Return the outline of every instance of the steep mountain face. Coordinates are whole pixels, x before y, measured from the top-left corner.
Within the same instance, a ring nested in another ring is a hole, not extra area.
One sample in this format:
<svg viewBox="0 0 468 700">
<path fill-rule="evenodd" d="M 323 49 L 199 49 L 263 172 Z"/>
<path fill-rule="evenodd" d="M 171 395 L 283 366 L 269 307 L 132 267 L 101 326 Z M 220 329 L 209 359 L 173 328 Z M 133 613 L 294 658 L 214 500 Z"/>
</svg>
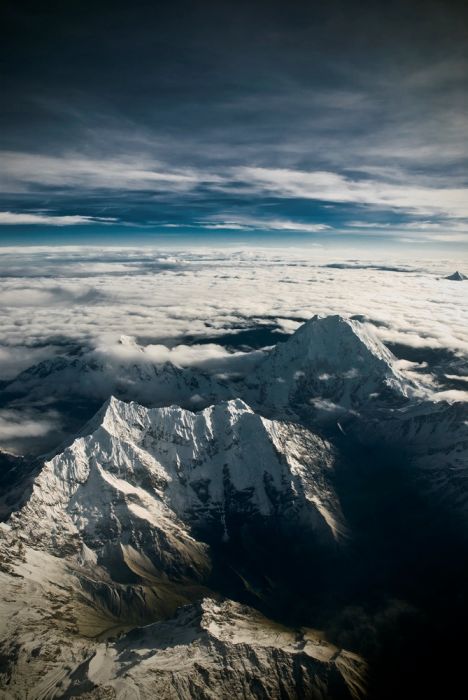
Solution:
<svg viewBox="0 0 468 700">
<path fill-rule="evenodd" d="M 468 404 L 464 402 L 431 401 L 426 400 L 411 404 L 389 414 L 385 421 L 371 420 L 361 428 L 360 440 L 365 444 L 385 446 L 398 449 L 407 456 L 415 476 L 420 479 L 422 487 L 428 491 L 432 499 L 436 498 L 445 504 L 454 514 L 458 513 L 468 526 Z"/>
<path fill-rule="evenodd" d="M 9 658 L 8 673 L 20 689 L 17 696 L 33 687 L 20 683 L 21 670 L 15 649 L 20 647 L 22 663 L 36 654 L 52 656 L 49 685 L 64 659 L 51 652 L 47 626 L 50 619 L 60 619 L 61 634 L 77 637 L 76 659 L 90 649 L 87 638 L 112 634 L 112 629 L 123 629 L 171 615 L 180 606 L 209 595 L 210 573 L 213 562 L 210 545 L 200 537 L 207 533 L 213 545 L 228 541 L 240 524 L 272 526 L 278 533 L 292 531 L 334 547 L 345 529 L 331 483 L 336 455 L 330 444 L 301 427 L 261 418 L 240 400 L 222 403 L 195 414 L 178 407 L 148 409 L 112 399 L 89 426 L 92 432 L 79 438 L 47 463 L 34 480 L 28 501 L 3 526 L 0 550 L 4 590 L 20 604 L 12 611 L 3 631 L 2 648 Z M 213 641 L 203 625 L 193 642 L 219 678 L 233 657 L 225 689 L 243 684 L 238 676 L 243 654 L 251 655 L 250 645 L 212 652 L 227 640 Z M 310 685 L 313 698 L 327 678 L 341 678 L 341 670 L 327 658 L 321 671 L 305 651 L 304 682 Z M 185 670 L 172 673 L 171 688 L 189 698 L 191 687 L 206 685 L 206 674 L 188 684 Z M 283 671 L 290 679 L 287 693 L 294 698 L 293 681 L 297 674 L 294 648 L 285 652 Z M 28 620 L 37 615 L 36 647 L 28 648 Z M 73 686 L 74 675 L 61 672 L 61 689 Z M 254 675 L 258 681 L 271 653 L 270 649 Z M 22 606 L 33 595 L 36 600 L 25 616 Z M 147 692 L 159 691 L 170 680 L 162 680 Z M 279 677 L 268 680 L 273 689 L 281 684 Z M 225 688 L 218 680 L 217 693 Z M 153 659 L 157 669 L 160 658 Z"/>
<path fill-rule="evenodd" d="M 257 415 L 240 399 L 212 406 L 197 414 L 177 407 L 147 409 L 137 404 L 127 404 L 111 398 L 103 415 L 102 422 L 92 434 L 79 438 L 61 454 L 46 464 L 34 483 L 33 493 L 25 507 L 11 518 L 23 531 L 30 526 L 30 536 L 38 538 L 43 545 L 48 540 L 55 552 L 72 548 L 77 534 L 84 538 L 85 544 L 95 550 L 106 547 L 115 535 L 119 543 L 136 547 L 135 530 L 140 538 L 147 528 L 158 529 L 164 523 L 164 531 L 182 532 L 181 522 L 219 533 L 219 538 L 229 538 L 229 520 L 233 515 L 284 518 L 289 522 L 296 519 L 325 538 L 339 537 L 341 529 L 339 507 L 329 482 L 336 455 L 330 444 L 300 427 L 267 420 Z M 155 542 L 154 554 L 158 567 L 168 571 L 169 561 L 159 562 L 173 549 L 165 540 L 163 553 Z"/>
<path fill-rule="evenodd" d="M 316 631 L 306 628 L 296 631 L 270 621 L 252 609 L 230 601 L 221 603 L 211 599 L 205 599 L 200 603 L 182 608 L 173 620 L 154 624 L 134 631 L 125 638 L 106 646 L 100 644 L 92 658 L 77 671 L 76 676 L 82 677 L 81 688 L 93 681 L 112 693 L 140 698 L 167 697 L 169 687 L 179 700 L 198 698 L 231 697 L 252 700 L 260 697 L 276 699 L 301 697 L 308 698 L 322 698 L 325 690 L 328 697 L 353 698 L 362 696 L 364 689 L 365 665 L 359 657 L 324 642 Z M 92 692 L 89 697 L 101 697 Z M 76 693 L 80 686 L 76 681 Z"/>
<path fill-rule="evenodd" d="M 321 317 L 315 316 L 297 330 L 287 342 L 277 345 L 261 365 L 252 384 L 259 383 L 258 403 L 275 412 L 293 409 L 314 418 L 328 417 L 334 420 L 341 415 L 351 415 L 401 405 L 410 398 L 422 393 L 422 389 L 398 370 L 393 354 L 359 322 L 337 316 Z"/>
<path fill-rule="evenodd" d="M 299 328 L 287 342 L 278 344 L 259 367 L 255 379 L 248 384 L 253 397 L 258 390 L 258 397 L 251 402 L 273 416 L 293 415 L 307 425 L 324 427 L 331 436 L 335 426 L 345 431 L 349 438 L 363 445 L 379 446 L 398 450 L 414 469 L 423 489 L 458 511 L 462 519 L 468 526 L 468 493 L 467 484 L 468 448 L 468 409 L 466 401 L 433 400 L 431 389 L 420 384 L 397 368 L 396 357 L 358 321 L 337 316 L 323 317 L 316 316 Z"/>
<path fill-rule="evenodd" d="M 0 522 L 7 519 L 14 511 L 18 509 L 23 501 L 32 481 L 35 469 L 38 465 L 23 458 L 0 450 Z"/>
</svg>

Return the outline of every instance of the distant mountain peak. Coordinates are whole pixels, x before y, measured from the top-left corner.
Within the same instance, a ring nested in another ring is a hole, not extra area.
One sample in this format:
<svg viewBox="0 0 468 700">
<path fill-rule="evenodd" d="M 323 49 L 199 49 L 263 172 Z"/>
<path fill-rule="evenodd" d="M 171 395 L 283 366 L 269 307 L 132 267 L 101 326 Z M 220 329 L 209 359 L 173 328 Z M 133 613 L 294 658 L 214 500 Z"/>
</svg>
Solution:
<svg viewBox="0 0 468 700">
<path fill-rule="evenodd" d="M 392 405 L 417 392 L 419 388 L 402 374 L 396 366 L 396 358 L 365 324 L 338 315 L 322 316 L 317 315 L 301 326 L 286 342 L 277 344 L 259 370 L 262 398 L 266 406 L 285 407 L 299 404 L 320 407 L 326 411 L 359 411 L 374 407 L 379 404 Z"/>
<path fill-rule="evenodd" d="M 462 273 L 456 270 L 453 274 L 449 275 L 444 278 L 445 279 L 453 281 L 463 281 L 468 279 L 468 277 L 466 276 Z"/>
<path fill-rule="evenodd" d="M 307 346 L 301 346 L 307 358 L 319 360 L 326 360 L 335 365 L 341 363 L 346 364 L 364 357 L 375 358 L 391 366 L 395 359 L 393 355 L 377 337 L 361 322 L 338 315 L 331 315 L 327 316 L 315 315 L 298 329 L 292 338 L 296 337 L 301 344 L 306 341 Z M 342 351 L 346 352 L 342 356 Z"/>
</svg>

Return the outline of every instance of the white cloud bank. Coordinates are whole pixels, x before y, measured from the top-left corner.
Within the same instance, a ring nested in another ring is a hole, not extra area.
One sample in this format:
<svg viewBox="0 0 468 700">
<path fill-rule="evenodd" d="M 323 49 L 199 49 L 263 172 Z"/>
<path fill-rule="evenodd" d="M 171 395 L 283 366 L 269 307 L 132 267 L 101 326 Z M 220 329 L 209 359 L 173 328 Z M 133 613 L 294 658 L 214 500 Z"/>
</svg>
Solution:
<svg viewBox="0 0 468 700">
<path fill-rule="evenodd" d="M 110 393 L 115 376 L 112 369 L 170 362 L 181 367 L 197 367 L 218 375 L 245 374 L 253 369 L 260 352 L 240 352 L 242 345 L 267 346 L 277 342 L 270 328 L 291 332 L 315 313 L 359 316 L 385 343 L 401 343 L 417 354 L 417 362 L 401 364 L 409 372 L 429 374 L 431 361 L 451 353 L 459 357 L 441 370 L 449 380 L 468 375 L 468 282 L 453 282 L 443 278 L 457 268 L 466 273 L 459 260 L 337 259 L 319 249 L 270 249 L 177 251 L 52 247 L 41 249 L 0 249 L 0 328 L 0 380 L 12 379 L 17 373 L 41 361 L 64 353 L 91 362 L 106 360 L 110 373 L 104 377 Z M 0 446 L 23 450 L 26 442 L 53 436 L 57 443 L 61 425 L 48 406 L 18 406 L 14 402 L 0 411 Z M 434 399 L 456 400 L 465 395 L 462 386 L 449 392 L 436 379 L 433 384 Z M 226 349 L 226 344 L 240 349 L 235 352 Z M 253 330 L 256 341 L 249 340 Z"/>
<path fill-rule="evenodd" d="M 316 313 L 353 315 L 360 314 L 371 323 L 383 341 L 468 353 L 468 283 L 441 279 L 456 269 L 466 272 L 460 259 L 435 261 L 419 260 L 343 260 L 340 267 L 326 267 L 337 260 L 318 250 L 247 250 L 239 253 L 233 249 L 192 252 L 183 250 L 166 252 L 153 250 L 48 248 L 43 250 L 13 249 L 0 251 L 0 322 L 2 329 L 1 347 L 34 347 L 69 342 L 96 347 L 112 338 L 116 343 L 121 335 L 131 335 L 148 345 L 172 347 L 183 342 L 187 335 L 215 342 L 232 327 L 237 329 L 278 319 L 281 324 L 308 318 Z M 185 352 L 194 357 L 200 349 L 180 350 L 179 360 Z"/>
<path fill-rule="evenodd" d="M 234 371 L 238 369 L 247 372 L 258 359 L 258 353 L 233 352 L 218 344 L 210 343 L 187 345 L 183 343 L 170 347 L 166 345 L 150 343 L 144 346 L 139 345 L 136 338 L 132 336 L 124 335 L 117 341 L 111 336 L 108 341 L 99 344 L 92 356 L 129 364 L 133 362 L 137 363 L 141 362 L 159 365 L 168 362 L 178 367 L 184 368 L 197 366 L 202 369 L 212 372 Z"/>
</svg>

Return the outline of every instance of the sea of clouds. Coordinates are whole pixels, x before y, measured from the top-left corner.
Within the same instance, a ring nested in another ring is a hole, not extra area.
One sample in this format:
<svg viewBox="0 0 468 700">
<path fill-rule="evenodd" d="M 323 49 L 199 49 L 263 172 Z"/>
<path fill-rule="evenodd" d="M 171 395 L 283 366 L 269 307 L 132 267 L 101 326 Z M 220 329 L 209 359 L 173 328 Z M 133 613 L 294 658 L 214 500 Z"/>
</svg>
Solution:
<svg viewBox="0 0 468 700">
<path fill-rule="evenodd" d="M 24 370 L 44 360 L 60 356 L 107 357 L 122 371 L 122 365 L 141 362 L 143 346 L 145 362 L 165 363 L 219 373 L 251 371 L 260 352 L 286 336 L 314 314 L 338 314 L 358 317 L 395 351 L 402 367 L 425 375 L 441 391 L 462 390 L 467 381 L 468 335 L 468 282 L 453 282 L 443 278 L 461 266 L 457 259 L 359 259 L 327 253 L 319 249 L 273 248 L 169 250 L 118 248 L 49 247 L 45 248 L 5 248 L 0 251 L 0 326 L 0 379 L 4 385 Z M 18 450 L 13 436 L 59 435 L 60 412 L 45 399 L 42 405 L 13 402 L 3 396 L 0 406 L 0 448 Z M 121 342 L 121 336 L 130 336 L 131 342 Z"/>
</svg>

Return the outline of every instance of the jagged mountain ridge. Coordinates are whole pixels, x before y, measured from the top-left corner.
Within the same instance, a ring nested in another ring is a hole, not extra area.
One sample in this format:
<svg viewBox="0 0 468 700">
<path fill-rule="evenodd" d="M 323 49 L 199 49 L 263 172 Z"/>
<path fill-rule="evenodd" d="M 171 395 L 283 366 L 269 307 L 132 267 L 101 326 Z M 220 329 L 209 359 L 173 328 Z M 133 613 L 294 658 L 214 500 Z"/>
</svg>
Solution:
<svg viewBox="0 0 468 700">
<path fill-rule="evenodd" d="M 464 486 L 463 463 L 466 457 L 466 422 L 464 418 L 466 404 L 461 402 L 458 409 L 448 400 L 432 400 L 433 388 L 424 386 L 400 369 L 392 353 L 359 321 L 338 316 L 324 317 L 314 316 L 286 341 L 275 346 L 242 381 L 219 380 L 216 376 L 179 368 L 169 364 L 154 366 L 147 358 L 143 350 L 137 347 L 136 351 L 142 358 L 142 364 L 121 365 L 118 374 L 127 372 L 127 380 L 120 383 L 120 390 L 125 396 L 135 391 L 152 399 L 145 403 L 157 406 L 167 404 L 169 396 L 175 395 L 181 405 L 204 404 L 239 398 L 247 402 L 256 413 L 272 419 L 292 420 L 315 430 L 324 428 L 332 437 L 336 426 L 354 440 L 398 444 L 417 467 L 421 467 L 430 483 L 432 477 L 440 484 L 449 481 L 452 471 L 460 474 L 457 484 Z M 62 392 L 69 387 L 68 374 L 73 370 L 70 401 L 73 406 L 73 386 L 80 386 L 79 391 L 86 393 L 89 386 L 110 389 L 112 385 L 102 363 L 90 366 L 82 360 L 59 358 L 49 363 L 43 363 L 25 372 L 7 387 L 8 391 L 18 391 L 20 386 L 36 395 L 48 390 L 49 385 Z M 448 443 L 441 448 L 432 445 L 432 451 L 437 453 L 438 467 L 433 469 L 434 458 L 428 453 L 427 441 L 441 435 L 440 430 L 431 429 L 426 440 L 423 425 L 436 424 L 441 410 L 447 417 L 443 419 L 447 425 L 446 439 L 437 438 L 437 444 Z M 127 339 L 131 344 L 132 358 L 135 353 L 134 341 Z M 102 382 L 102 371 L 107 381 Z"/>
<path fill-rule="evenodd" d="M 80 611 L 70 595 L 80 596 L 80 585 L 61 560 L 29 548 L 17 553 L 15 564 L 8 570 L 5 564 L 2 538 L 0 532 L 0 580 L 2 587 L 0 602 L 0 620 L 8 613 L 7 624 L 2 626 L 1 650 L 4 662 L 0 670 L 0 687 L 6 699 L 21 700 L 25 697 L 38 700 L 79 697 L 89 700 L 136 698 L 143 700 L 159 697 L 163 700 L 174 697 L 207 699 L 241 695 L 252 700 L 259 697 L 324 699 L 362 698 L 365 692 L 367 667 L 359 656 L 342 650 L 324 640 L 322 634 L 311 629 L 292 629 L 269 620 L 251 608 L 229 601 L 217 601 L 211 596 L 191 605 L 180 603 L 178 613 L 169 621 L 134 627 L 130 632 L 115 619 L 115 627 L 106 641 L 95 637 L 95 628 L 76 627 L 96 620 L 85 620 L 86 609 Z"/>
<path fill-rule="evenodd" d="M 229 538 L 232 516 L 248 521 L 257 518 L 282 522 L 286 529 L 297 520 L 306 538 L 317 537 L 333 543 L 343 532 L 339 505 L 329 482 L 336 454 L 327 442 L 299 426 L 290 426 L 258 416 L 241 400 L 226 402 L 195 414 L 178 407 L 150 409 L 112 399 L 96 419 L 93 433 L 77 438 L 69 447 L 46 463 L 34 480 L 29 501 L 2 526 L 0 541 L 0 576 L 6 597 L 14 596 L 20 606 L 12 610 L 0 642 L 4 653 L 16 659 L 7 670 L 18 698 L 27 691 L 34 697 L 56 697 L 75 684 L 79 654 L 91 656 L 98 651 L 88 637 L 107 635 L 114 628 L 123 629 L 172 615 L 178 607 L 213 593 L 207 588 L 211 563 L 209 546 L 194 536 L 200 528 L 211 531 L 215 540 Z M 329 696 L 333 698 L 336 684 L 353 696 L 362 685 L 360 660 L 352 661 L 351 680 L 343 680 L 346 664 L 340 669 L 333 654 L 310 661 L 313 655 L 302 651 L 305 641 L 295 649 L 295 634 L 289 633 L 291 649 L 258 651 L 258 639 L 244 640 L 242 647 L 227 647 L 220 657 L 216 649 L 223 640 L 203 642 L 207 631 L 203 628 L 192 642 L 204 647 L 201 678 L 191 681 L 203 697 L 203 679 L 213 666 L 217 674 L 217 689 L 240 687 L 239 671 L 229 671 L 230 679 L 221 683 L 220 674 L 225 677 L 227 658 L 240 669 L 243 654 L 265 660 L 253 663 L 252 675 L 257 688 L 262 681 L 264 666 L 272 653 L 283 669 L 290 697 L 296 697 L 296 653 L 304 654 L 301 682 L 310 687 L 311 697 L 319 697 L 331 674 Z M 27 680 L 21 678 L 21 663 L 30 663 L 40 650 L 50 661 L 41 671 L 40 693 L 33 689 L 38 680 L 30 668 Z M 188 682 L 181 671 L 150 685 L 151 692 L 165 688 L 179 692 Z M 52 649 L 61 636 L 74 646 L 72 672 L 64 671 L 62 654 Z M 48 620 L 58 617 L 60 629 L 50 633 Z M 28 625 L 34 619 L 34 646 L 30 640 Z M 270 689 L 280 685 L 279 678 L 269 678 Z M 145 672 L 138 666 L 135 671 L 137 679 Z M 30 615 L 23 611 L 28 600 Z M 225 625 L 232 624 L 226 612 Z M 190 697 L 187 687 L 181 697 Z M 148 680 L 139 680 L 144 688 Z"/>
<path fill-rule="evenodd" d="M 240 697 L 250 700 L 260 697 L 276 699 L 298 697 L 311 698 L 322 697 L 325 687 L 330 697 L 356 698 L 362 696 L 365 689 L 365 664 L 358 656 L 336 648 L 325 642 L 316 631 L 305 628 L 295 631 L 271 622 L 250 608 L 228 601 L 222 603 L 206 598 L 200 603 L 182 608 L 173 620 L 154 624 L 134 631 L 125 639 L 97 649 L 94 656 L 77 674 L 107 687 L 135 693 L 135 697 L 165 697 L 169 686 L 179 700 L 220 697 Z"/>
<path fill-rule="evenodd" d="M 69 550 L 77 534 L 84 536 L 86 545 L 95 549 L 106 545 L 114 532 L 134 532 L 132 518 L 140 521 L 139 530 L 147 523 L 157 529 L 163 521 L 165 533 L 172 529 L 182 532 L 181 520 L 188 526 L 199 525 L 218 532 L 220 537 L 228 537 L 228 520 L 232 513 L 291 519 L 296 517 L 323 536 L 339 537 L 342 530 L 338 503 L 327 480 L 333 469 L 335 454 L 330 444 L 306 430 L 266 419 L 256 414 L 241 400 L 231 401 L 213 406 L 196 414 L 177 407 L 150 409 L 111 398 L 102 415 L 102 421 L 90 435 L 78 438 L 62 453 L 46 463 L 34 483 L 32 494 L 24 507 L 11 517 L 11 525 L 24 530 L 30 526 L 30 536 L 43 545 L 48 538 L 52 551 Z M 99 520 L 108 523 L 109 532 L 102 542 L 96 535 Z M 117 503 L 122 506 L 122 514 L 116 512 Z M 165 542 L 166 553 L 172 548 Z M 168 562 L 162 568 L 167 571 Z"/>
<path fill-rule="evenodd" d="M 82 393 L 116 389 L 119 397 L 129 398 L 134 393 L 147 399 L 145 405 L 160 406 L 174 401 L 185 406 L 201 406 L 239 397 L 245 401 L 260 415 L 303 423 L 314 430 L 323 427 L 332 434 L 337 424 L 354 440 L 401 444 L 416 466 L 422 468 L 428 481 L 439 471 L 437 480 L 441 485 L 454 470 L 461 474 L 458 464 L 464 461 L 466 454 L 464 403 L 457 410 L 447 401 L 433 401 L 433 387 L 426 387 L 401 370 L 393 355 L 373 334 L 366 325 L 357 320 L 333 316 L 326 317 L 314 316 L 285 341 L 263 355 L 256 367 L 240 382 L 170 365 L 154 366 L 133 339 L 123 339 L 123 344 L 130 344 L 131 357 L 142 356 L 141 364 L 118 365 L 117 376 L 127 378 L 116 382 L 109 373 L 115 363 L 106 364 L 106 360 L 90 365 L 82 358 L 74 359 L 60 358 L 38 365 L 23 373 L 7 387 L 7 391 L 18 392 L 21 386 L 33 396 L 52 391 L 64 392 L 70 390 L 72 407 L 74 386 Z M 448 430 L 446 442 L 459 446 L 464 453 L 459 457 L 459 449 L 436 449 L 440 459 L 437 469 L 425 469 L 425 461 L 430 466 L 435 461 L 428 453 L 421 424 L 436 423 L 441 410 L 447 414 Z M 449 417 L 456 413 L 461 415 L 459 421 Z M 463 477 L 456 482 L 464 485 Z"/>
</svg>

